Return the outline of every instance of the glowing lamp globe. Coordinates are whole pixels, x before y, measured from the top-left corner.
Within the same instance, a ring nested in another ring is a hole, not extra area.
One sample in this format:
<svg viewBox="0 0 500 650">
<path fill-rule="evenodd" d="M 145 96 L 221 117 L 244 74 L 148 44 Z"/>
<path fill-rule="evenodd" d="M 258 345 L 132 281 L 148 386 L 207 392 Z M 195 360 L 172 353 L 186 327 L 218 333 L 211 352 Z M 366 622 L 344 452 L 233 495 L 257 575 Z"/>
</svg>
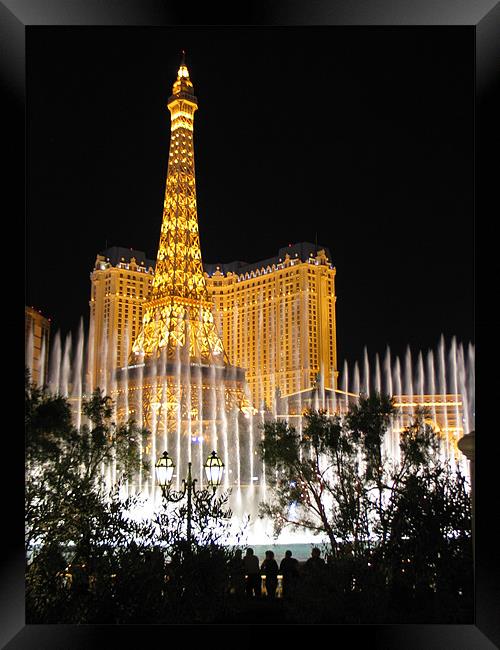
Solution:
<svg viewBox="0 0 500 650">
<path fill-rule="evenodd" d="M 207 460 L 204 466 L 208 482 L 210 486 L 214 488 L 218 487 L 221 483 L 224 465 L 220 458 L 219 458 L 214 450 L 207 459 Z"/>
<path fill-rule="evenodd" d="M 162 455 L 157 462 L 155 466 L 156 473 L 157 483 L 160 487 L 169 487 L 172 480 L 174 470 L 175 466 L 171 458 L 165 450 Z"/>
</svg>

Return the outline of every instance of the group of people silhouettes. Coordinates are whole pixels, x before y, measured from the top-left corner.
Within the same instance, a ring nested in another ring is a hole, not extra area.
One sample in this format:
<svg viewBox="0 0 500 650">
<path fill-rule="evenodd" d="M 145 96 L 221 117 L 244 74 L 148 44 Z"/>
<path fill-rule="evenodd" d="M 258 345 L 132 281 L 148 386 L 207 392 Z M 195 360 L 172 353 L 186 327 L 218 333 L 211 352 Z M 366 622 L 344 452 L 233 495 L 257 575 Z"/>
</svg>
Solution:
<svg viewBox="0 0 500 650">
<path fill-rule="evenodd" d="M 238 549 L 230 563 L 230 591 L 236 595 L 245 594 L 250 597 L 262 597 L 262 576 L 265 575 L 265 589 L 270 600 L 275 598 L 278 585 L 278 575 L 282 575 L 282 596 L 286 598 L 291 597 L 300 575 L 298 559 L 292 557 L 292 552 L 288 549 L 279 566 L 274 557 L 274 552 L 270 550 L 265 552 L 265 559 L 260 563 L 252 548 L 246 548 L 246 555 L 242 557 L 242 551 Z M 305 563 L 303 569 L 305 573 L 312 575 L 325 567 L 325 563 L 321 555 L 320 548 L 312 548 L 311 556 Z"/>
</svg>

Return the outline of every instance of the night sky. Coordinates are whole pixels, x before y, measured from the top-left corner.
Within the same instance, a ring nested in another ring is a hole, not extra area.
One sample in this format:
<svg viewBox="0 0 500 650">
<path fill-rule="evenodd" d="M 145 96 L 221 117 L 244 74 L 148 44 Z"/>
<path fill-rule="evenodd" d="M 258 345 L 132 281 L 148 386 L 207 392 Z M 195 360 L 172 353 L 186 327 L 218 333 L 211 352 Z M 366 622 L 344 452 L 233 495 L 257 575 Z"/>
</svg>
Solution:
<svg viewBox="0 0 500 650">
<path fill-rule="evenodd" d="M 26 247 L 26 304 L 37 307 L 51 319 L 53 333 L 75 331 L 82 314 L 88 322 L 89 278 L 98 251 L 112 244 L 139 249 L 155 260 L 160 231 L 171 121 L 166 107 L 183 48 L 199 105 L 195 118 L 195 152 L 199 224 L 203 258 L 205 262 L 255 261 L 276 255 L 279 247 L 305 240 L 329 247 L 337 270 L 337 336 L 339 361 L 360 359 L 365 345 L 370 353 L 383 353 L 387 344 L 400 355 L 408 343 L 415 350 L 435 347 L 442 333 L 465 343 L 473 340 L 473 197 L 474 40 L 472 28 L 247 28 L 201 28 L 27 28 L 28 165 Z"/>
</svg>

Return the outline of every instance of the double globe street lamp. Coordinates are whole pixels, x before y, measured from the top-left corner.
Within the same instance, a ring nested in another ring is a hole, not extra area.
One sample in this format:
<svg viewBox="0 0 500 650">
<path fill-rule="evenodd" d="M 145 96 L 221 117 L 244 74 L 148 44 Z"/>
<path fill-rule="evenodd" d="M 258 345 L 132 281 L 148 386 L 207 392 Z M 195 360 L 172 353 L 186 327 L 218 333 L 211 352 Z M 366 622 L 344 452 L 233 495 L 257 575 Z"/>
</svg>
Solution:
<svg viewBox="0 0 500 650">
<path fill-rule="evenodd" d="M 209 456 L 204 465 L 206 475 L 208 484 L 212 489 L 211 493 L 207 490 L 196 490 L 195 486 L 197 479 L 193 479 L 191 471 L 192 463 L 188 461 L 188 472 L 187 479 L 183 479 L 183 487 L 182 491 L 171 491 L 171 486 L 175 465 L 171 458 L 165 450 L 155 465 L 157 483 L 161 489 L 163 498 L 167 501 L 173 503 L 181 501 L 187 495 L 187 541 L 190 545 L 192 534 L 192 505 L 193 497 L 196 502 L 203 500 L 212 500 L 218 487 L 220 486 L 224 469 L 224 464 L 214 450 Z"/>
</svg>

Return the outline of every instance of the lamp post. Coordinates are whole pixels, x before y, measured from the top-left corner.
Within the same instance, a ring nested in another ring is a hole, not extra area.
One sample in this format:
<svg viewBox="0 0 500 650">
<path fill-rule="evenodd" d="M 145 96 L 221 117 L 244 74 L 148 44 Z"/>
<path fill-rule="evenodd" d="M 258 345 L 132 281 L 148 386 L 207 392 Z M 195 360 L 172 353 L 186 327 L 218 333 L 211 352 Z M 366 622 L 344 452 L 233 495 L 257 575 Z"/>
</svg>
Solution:
<svg viewBox="0 0 500 650">
<path fill-rule="evenodd" d="M 167 501 L 174 503 L 182 500 L 187 494 L 187 540 L 189 545 L 191 542 L 192 532 L 192 515 L 193 499 L 196 502 L 203 498 L 211 500 L 214 496 L 217 488 L 221 482 L 224 467 L 225 466 L 214 450 L 210 455 L 204 465 L 208 483 L 212 490 L 211 494 L 208 490 L 197 490 L 195 486 L 197 479 L 193 479 L 191 469 L 192 463 L 188 461 L 188 472 L 187 479 L 183 479 L 183 490 L 178 492 L 169 490 L 171 483 L 175 466 L 171 458 L 165 450 L 155 465 L 157 482 L 161 489 L 163 498 Z"/>
</svg>

